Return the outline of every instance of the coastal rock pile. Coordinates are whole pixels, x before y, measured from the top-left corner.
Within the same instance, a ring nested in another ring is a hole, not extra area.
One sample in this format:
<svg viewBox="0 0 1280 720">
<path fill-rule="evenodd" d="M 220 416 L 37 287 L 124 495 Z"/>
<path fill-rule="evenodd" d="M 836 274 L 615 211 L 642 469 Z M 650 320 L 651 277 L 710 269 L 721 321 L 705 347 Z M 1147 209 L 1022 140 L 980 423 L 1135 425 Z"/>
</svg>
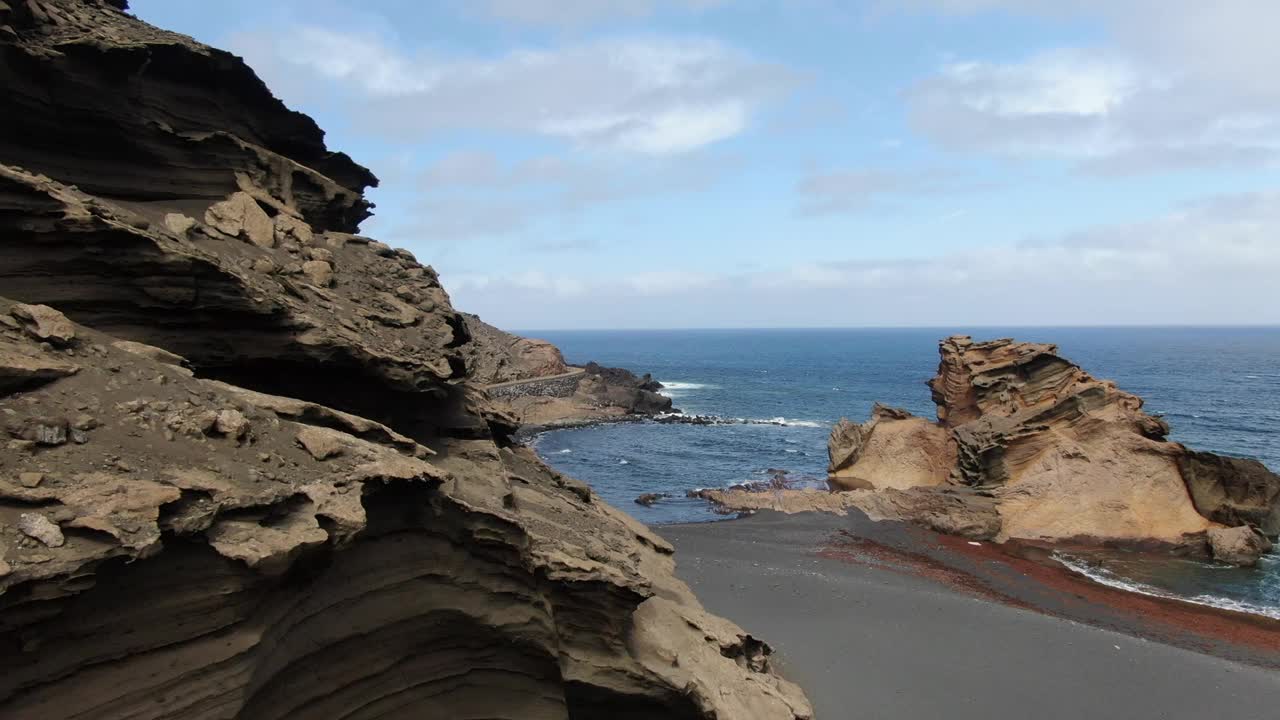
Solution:
<svg viewBox="0 0 1280 720">
<path fill-rule="evenodd" d="M 830 443 L 830 483 L 834 489 L 847 489 L 852 479 L 876 489 L 947 485 L 983 489 L 995 499 L 1001 522 L 998 538 L 1062 542 L 1154 541 L 1175 545 L 1203 544 L 1206 531 L 1217 525 L 1254 525 L 1269 535 L 1280 532 L 1280 479 L 1255 461 L 1194 452 L 1167 440 L 1168 424 L 1142 411 L 1143 401 L 1109 381 L 1098 380 L 1059 355 L 1056 346 L 1000 340 L 980 343 L 966 337 L 953 337 L 941 342 L 939 374 L 929 383 L 938 409 L 938 423 L 880 409 L 864 426 L 837 426 Z M 885 452 L 896 444 L 907 452 Z"/>
<path fill-rule="evenodd" d="M 940 531 L 981 539 L 1063 543 L 1155 545 L 1207 553 L 1233 564 L 1252 564 L 1271 546 L 1265 536 L 1280 533 L 1280 478 L 1256 461 L 1192 451 L 1166 439 L 1170 429 L 1164 420 L 1144 413 L 1142 399 L 1094 377 L 1059 355 L 1056 346 L 1001 340 L 977 343 L 965 336 L 942 341 L 940 370 L 930 385 L 938 416 L 937 423 L 877 404 L 869 421 L 860 425 L 843 420 L 834 427 L 829 440 L 828 485 L 834 494 L 811 490 L 752 493 L 739 490 L 711 491 L 709 499 L 727 509 L 844 512 L 854 507 L 875 519 L 909 520 Z"/>
<path fill-rule="evenodd" d="M 353 233 L 370 208 L 361 191 L 377 180 L 343 154 L 328 151 L 313 121 L 284 107 L 237 57 L 139 22 L 120 0 L 6 0 L 0 3 L 0 59 L 7 85 L 0 111 L 10 123 L 0 141 L 0 551 L 0 705 L 10 717 L 178 718 L 587 717 L 808 718 L 813 714 L 799 689 L 772 673 L 767 645 L 705 611 L 674 574 L 668 543 L 510 441 L 517 421 L 490 402 L 467 370 L 468 330 L 432 271 L 405 252 Z"/>
</svg>

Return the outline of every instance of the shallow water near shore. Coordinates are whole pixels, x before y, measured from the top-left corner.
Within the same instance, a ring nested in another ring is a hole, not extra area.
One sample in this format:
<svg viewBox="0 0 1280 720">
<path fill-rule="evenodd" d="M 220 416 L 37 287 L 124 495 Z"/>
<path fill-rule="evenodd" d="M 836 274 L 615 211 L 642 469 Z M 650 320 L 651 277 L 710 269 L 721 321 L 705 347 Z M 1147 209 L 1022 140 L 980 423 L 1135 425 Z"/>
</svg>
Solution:
<svg viewBox="0 0 1280 720">
<path fill-rule="evenodd" d="M 687 330 L 673 331 L 523 331 L 559 345 L 570 363 L 598 362 L 653 374 L 684 413 L 715 416 L 728 422 L 708 426 L 642 422 L 551 431 L 538 436 L 534 445 L 553 467 L 586 481 L 607 501 L 652 525 L 722 519 L 702 501 L 684 498 L 686 490 L 769 479 L 771 470 L 784 470 L 802 483 L 823 484 L 829 427 L 842 417 L 864 421 L 877 400 L 931 418 L 935 410 L 925 383 L 937 369 L 937 340 L 959 331 L 981 339 L 1004 337 L 1059 344 L 1062 354 L 1091 372 L 1147 399 L 1147 411 L 1163 415 L 1172 425 L 1172 439 L 1198 449 L 1258 459 L 1280 471 L 1280 328 L 1006 328 L 996 329 Z M 1112 586 L 1257 613 L 1280 615 L 1280 557 L 1267 557 L 1259 571 L 1235 570 L 1207 563 L 1115 553 L 1073 557 L 1077 570 Z M 669 495 L 651 507 L 636 506 L 634 499 L 643 492 Z"/>
</svg>

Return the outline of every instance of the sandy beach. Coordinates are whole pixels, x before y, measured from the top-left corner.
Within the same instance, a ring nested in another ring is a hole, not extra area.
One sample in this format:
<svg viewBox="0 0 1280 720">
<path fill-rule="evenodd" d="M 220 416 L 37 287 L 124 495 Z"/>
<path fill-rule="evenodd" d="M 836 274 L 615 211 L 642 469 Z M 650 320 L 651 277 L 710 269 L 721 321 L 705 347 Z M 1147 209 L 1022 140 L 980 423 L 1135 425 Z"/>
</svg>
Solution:
<svg viewBox="0 0 1280 720">
<path fill-rule="evenodd" d="M 898 525 L 872 523 L 859 517 L 764 512 L 744 519 L 658 528 L 677 547 L 678 572 L 712 612 L 726 616 L 772 644 L 781 670 L 804 688 L 822 720 L 850 718 L 1055 718 L 1178 719 L 1275 717 L 1280 700 L 1280 623 L 1112 590 L 987 545 L 977 546 Z"/>
</svg>

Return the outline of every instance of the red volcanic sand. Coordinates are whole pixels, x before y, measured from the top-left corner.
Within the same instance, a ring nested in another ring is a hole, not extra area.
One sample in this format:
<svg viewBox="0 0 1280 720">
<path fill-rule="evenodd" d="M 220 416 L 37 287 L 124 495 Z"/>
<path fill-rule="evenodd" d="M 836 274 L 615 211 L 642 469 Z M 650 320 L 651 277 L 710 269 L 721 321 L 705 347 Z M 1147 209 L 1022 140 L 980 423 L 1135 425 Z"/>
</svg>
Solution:
<svg viewBox="0 0 1280 720">
<path fill-rule="evenodd" d="M 842 531 L 816 553 L 821 557 L 917 575 L 988 600 L 1218 654 L 1236 655 L 1222 650 L 1232 648 L 1248 650 L 1246 661 L 1280 668 L 1280 620 L 1140 594 L 1104 586 L 1071 571 L 1052 560 L 1043 549 L 1021 545 L 973 544 L 963 538 L 921 532 L 919 548 L 904 548 Z"/>
</svg>

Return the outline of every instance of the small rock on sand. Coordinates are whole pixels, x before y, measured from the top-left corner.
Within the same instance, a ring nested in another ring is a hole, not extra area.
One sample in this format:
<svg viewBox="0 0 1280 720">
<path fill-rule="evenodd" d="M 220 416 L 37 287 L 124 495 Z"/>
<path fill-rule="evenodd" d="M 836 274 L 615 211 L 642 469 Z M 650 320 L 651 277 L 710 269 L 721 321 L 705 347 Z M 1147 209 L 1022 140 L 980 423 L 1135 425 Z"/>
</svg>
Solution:
<svg viewBox="0 0 1280 720">
<path fill-rule="evenodd" d="M 341 454 L 345 448 L 337 432 L 321 428 L 309 427 L 301 428 L 296 437 L 297 442 L 316 460 L 324 460 Z"/>
</svg>

